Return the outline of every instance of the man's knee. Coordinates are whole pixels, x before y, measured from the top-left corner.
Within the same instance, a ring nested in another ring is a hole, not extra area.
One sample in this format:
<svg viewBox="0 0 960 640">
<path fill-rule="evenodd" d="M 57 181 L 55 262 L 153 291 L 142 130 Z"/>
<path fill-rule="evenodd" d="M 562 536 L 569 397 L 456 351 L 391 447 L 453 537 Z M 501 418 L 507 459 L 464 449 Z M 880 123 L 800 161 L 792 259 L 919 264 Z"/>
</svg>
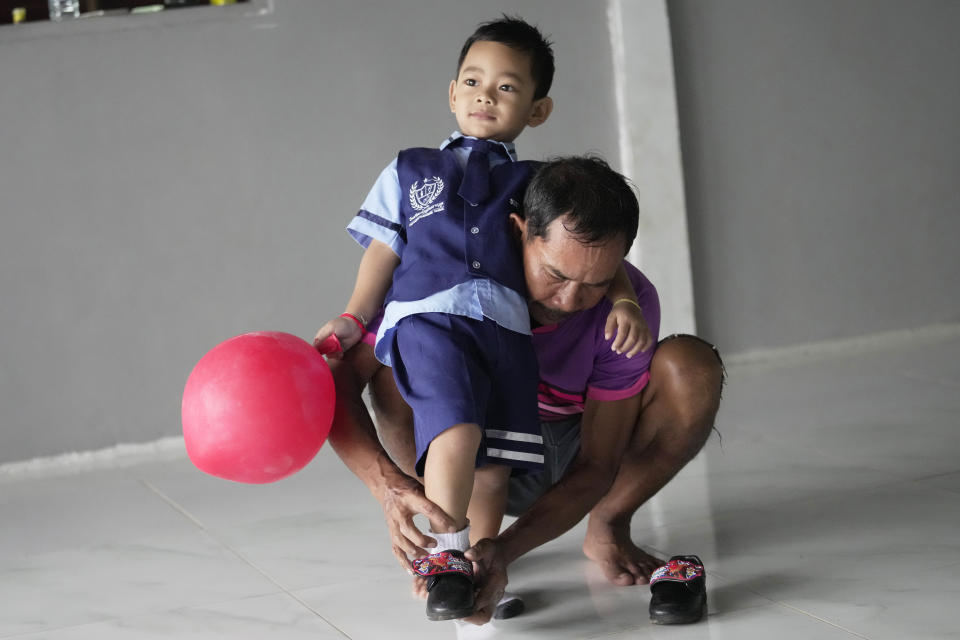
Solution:
<svg viewBox="0 0 960 640">
<path fill-rule="evenodd" d="M 685 441 L 694 454 L 702 447 L 713 428 L 720 401 L 725 375 L 723 364 L 715 347 L 700 338 L 690 335 L 677 335 L 665 339 L 658 347 L 651 364 L 651 385 L 654 389 L 654 401 L 662 403 L 661 410 L 666 410 L 670 415 L 674 436 Z"/>
<path fill-rule="evenodd" d="M 399 392 L 391 369 L 384 366 L 375 373 L 370 381 L 369 388 L 371 403 L 375 415 L 378 434 L 384 448 L 396 464 L 406 473 L 412 477 L 416 477 L 416 450 L 412 411 Z"/>
<path fill-rule="evenodd" d="M 400 395 L 393 378 L 392 370 L 376 360 L 372 346 L 362 342 L 345 353 L 343 359 L 331 359 L 329 363 L 336 389 L 336 410 L 332 428 L 332 439 L 336 440 L 338 430 L 348 424 L 354 425 L 361 423 L 376 431 L 383 447 L 394 462 L 406 473 L 415 477 L 415 450 L 412 413 Z M 376 420 L 372 420 L 363 396 L 364 389 L 368 389 Z"/>
<path fill-rule="evenodd" d="M 352 362 L 342 359 L 330 359 L 328 363 L 333 378 L 336 391 L 336 397 L 337 415 L 334 420 L 335 426 L 338 419 L 345 419 L 340 413 L 346 411 L 354 411 L 358 405 L 362 405 L 362 393 L 367 381 L 363 377 Z"/>
</svg>

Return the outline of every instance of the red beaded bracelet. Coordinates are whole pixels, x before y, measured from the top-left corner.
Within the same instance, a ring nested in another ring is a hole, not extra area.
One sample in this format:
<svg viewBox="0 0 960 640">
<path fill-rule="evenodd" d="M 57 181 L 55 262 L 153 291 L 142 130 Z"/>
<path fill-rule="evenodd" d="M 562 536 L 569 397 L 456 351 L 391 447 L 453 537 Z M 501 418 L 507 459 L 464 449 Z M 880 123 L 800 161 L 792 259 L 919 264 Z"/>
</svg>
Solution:
<svg viewBox="0 0 960 640">
<path fill-rule="evenodd" d="M 340 313 L 340 317 L 348 318 L 357 324 L 361 331 L 362 335 L 366 333 L 366 329 L 364 323 L 360 321 L 357 317 L 352 314 L 346 312 L 341 314 Z"/>
</svg>

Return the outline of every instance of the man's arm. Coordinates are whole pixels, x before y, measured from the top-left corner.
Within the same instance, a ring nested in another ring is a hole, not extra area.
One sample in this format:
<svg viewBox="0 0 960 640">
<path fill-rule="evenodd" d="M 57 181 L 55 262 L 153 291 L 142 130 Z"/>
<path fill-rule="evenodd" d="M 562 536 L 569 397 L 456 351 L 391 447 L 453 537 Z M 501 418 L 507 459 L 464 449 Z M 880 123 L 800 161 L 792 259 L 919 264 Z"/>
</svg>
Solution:
<svg viewBox="0 0 960 640">
<path fill-rule="evenodd" d="M 337 454 L 347 466 L 367 487 L 382 506 L 390 533 L 394 555 L 405 570 L 410 571 L 408 556 L 416 557 L 429 553 L 423 548 L 435 546 L 436 541 L 420 532 L 413 523 L 413 516 L 420 512 L 433 521 L 449 518 L 439 507 L 425 497 L 420 483 L 403 472 L 385 451 L 378 438 L 375 427 L 361 396 L 364 387 L 382 365 L 375 358 L 372 347 L 364 342 L 346 353 L 342 360 L 331 360 L 330 365 L 336 385 L 336 408 L 332 427 L 328 439 Z"/>
<path fill-rule="evenodd" d="M 562 480 L 544 494 L 507 529 L 494 539 L 482 540 L 467 553 L 467 557 L 478 564 L 482 582 L 477 597 L 477 608 L 468 621 L 481 625 L 489 620 L 507 582 L 507 566 L 525 553 L 561 535 L 579 522 L 607 492 L 615 479 L 622 455 L 628 444 L 638 417 L 642 397 L 639 393 L 629 398 L 608 402 L 587 399 L 581 425 L 581 446 L 579 455 Z"/>
</svg>

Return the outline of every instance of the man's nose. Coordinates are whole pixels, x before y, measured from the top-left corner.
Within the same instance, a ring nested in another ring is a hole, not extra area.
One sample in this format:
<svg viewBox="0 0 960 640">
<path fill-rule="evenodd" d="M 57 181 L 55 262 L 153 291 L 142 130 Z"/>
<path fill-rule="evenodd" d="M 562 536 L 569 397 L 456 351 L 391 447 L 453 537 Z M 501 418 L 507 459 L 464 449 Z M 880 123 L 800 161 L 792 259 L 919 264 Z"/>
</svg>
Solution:
<svg viewBox="0 0 960 640">
<path fill-rule="evenodd" d="M 554 298 L 554 306 L 559 309 L 565 312 L 572 312 L 577 311 L 580 297 L 578 288 L 573 286 L 568 286 L 559 291 Z"/>
</svg>

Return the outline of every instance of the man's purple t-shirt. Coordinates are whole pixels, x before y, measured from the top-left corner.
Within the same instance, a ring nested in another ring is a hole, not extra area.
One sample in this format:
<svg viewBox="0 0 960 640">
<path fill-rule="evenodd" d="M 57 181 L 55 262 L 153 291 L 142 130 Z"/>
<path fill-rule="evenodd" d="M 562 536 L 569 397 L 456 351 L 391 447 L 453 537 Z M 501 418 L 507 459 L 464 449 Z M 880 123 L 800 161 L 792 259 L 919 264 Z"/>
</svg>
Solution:
<svg viewBox="0 0 960 640">
<path fill-rule="evenodd" d="M 600 401 L 615 401 L 630 397 L 640 392 L 649 381 L 649 368 L 655 347 L 640 353 L 629 359 L 610 350 L 614 339 L 604 339 L 604 329 L 612 304 L 604 297 L 595 307 L 576 314 L 559 324 L 533 328 L 533 343 L 539 364 L 540 378 L 538 398 L 541 421 L 552 421 L 565 419 L 583 412 L 585 402 L 588 398 Z M 654 344 L 658 341 L 660 319 L 660 304 L 655 286 L 635 267 L 624 260 L 624 266 L 633 285 Z M 367 328 L 364 341 L 372 344 L 382 317 L 379 313 Z"/>
<path fill-rule="evenodd" d="M 533 341 L 540 369 L 539 400 L 540 418 L 545 421 L 559 420 L 582 413 L 587 398 L 602 401 L 615 401 L 633 396 L 645 387 L 649 379 L 649 368 L 655 347 L 640 353 L 629 359 L 611 350 L 612 339 L 604 339 L 604 329 L 612 304 L 605 298 L 594 307 L 579 313 L 558 324 L 533 328 Z M 633 285 L 654 344 L 657 342 L 660 322 L 660 306 L 656 289 L 642 273 L 628 262 L 623 262 Z"/>
</svg>

